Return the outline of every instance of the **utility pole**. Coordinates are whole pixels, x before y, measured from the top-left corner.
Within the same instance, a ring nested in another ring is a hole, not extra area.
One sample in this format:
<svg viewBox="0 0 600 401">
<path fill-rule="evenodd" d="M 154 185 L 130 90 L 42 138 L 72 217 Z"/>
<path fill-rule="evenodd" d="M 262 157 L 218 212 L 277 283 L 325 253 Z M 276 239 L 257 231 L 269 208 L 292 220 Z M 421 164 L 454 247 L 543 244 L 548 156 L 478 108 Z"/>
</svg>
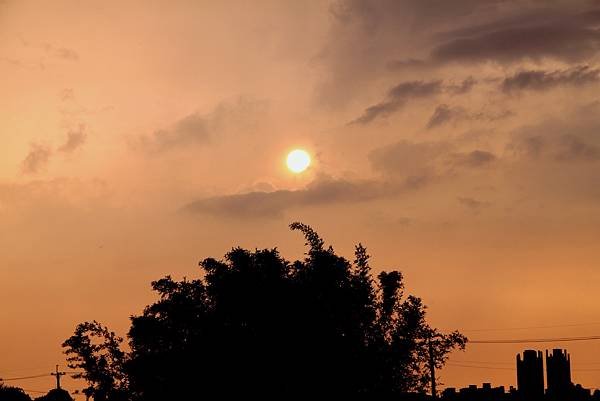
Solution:
<svg viewBox="0 0 600 401">
<path fill-rule="evenodd" d="M 56 365 L 56 369 L 55 373 L 51 373 L 51 375 L 56 377 L 56 389 L 61 389 L 60 382 L 62 376 L 66 375 L 66 372 L 59 372 L 58 365 Z"/>
<path fill-rule="evenodd" d="M 431 388 L 432 398 L 435 399 L 437 398 L 436 386 L 435 369 L 435 361 L 433 344 L 430 337 L 428 340 L 429 356 L 429 366 L 431 378 Z"/>
</svg>

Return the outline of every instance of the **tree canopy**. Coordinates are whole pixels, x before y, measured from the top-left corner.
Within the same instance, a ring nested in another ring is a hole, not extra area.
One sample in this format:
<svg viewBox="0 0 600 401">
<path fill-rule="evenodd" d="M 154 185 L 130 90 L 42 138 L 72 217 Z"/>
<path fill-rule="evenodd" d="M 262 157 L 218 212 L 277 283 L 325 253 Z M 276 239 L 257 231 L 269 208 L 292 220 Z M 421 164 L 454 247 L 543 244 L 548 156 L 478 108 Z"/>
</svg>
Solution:
<svg viewBox="0 0 600 401">
<path fill-rule="evenodd" d="M 201 274 L 197 279 L 177 281 L 168 276 L 151 283 L 159 298 L 139 315 L 131 317 L 127 352 L 122 350 L 122 340 L 98 322 L 83 322 L 64 344 L 70 367 L 84 371 L 81 376 L 89 382 L 86 392 L 97 401 L 136 400 L 188 400 L 202 397 L 251 396 L 312 396 L 391 395 L 409 392 L 424 392 L 429 388 L 431 357 L 436 368 L 442 367 L 452 349 L 464 349 L 467 339 L 457 331 L 445 334 L 429 326 L 426 320 L 426 308 L 420 298 L 405 293 L 402 273 L 398 271 L 382 272 L 374 278 L 366 248 L 357 244 L 352 262 L 334 252 L 310 226 L 295 222 L 289 227 L 304 234 L 308 250 L 304 259 L 292 262 L 282 258 L 277 249 L 248 250 L 234 247 L 222 260 L 208 258 L 200 261 Z"/>
</svg>

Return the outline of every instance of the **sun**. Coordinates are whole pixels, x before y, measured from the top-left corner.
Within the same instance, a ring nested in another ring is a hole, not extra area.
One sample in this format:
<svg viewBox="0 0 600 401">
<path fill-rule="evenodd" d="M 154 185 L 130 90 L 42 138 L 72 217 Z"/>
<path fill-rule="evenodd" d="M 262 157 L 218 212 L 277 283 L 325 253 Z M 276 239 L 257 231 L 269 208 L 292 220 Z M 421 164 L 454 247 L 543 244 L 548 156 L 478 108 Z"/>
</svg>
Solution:
<svg viewBox="0 0 600 401">
<path fill-rule="evenodd" d="M 299 149 L 295 149 L 289 153 L 287 157 L 286 162 L 288 169 L 294 173 L 300 173 L 306 170 L 310 166 L 311 162 L 311 158 L 309 154 L 305 150 Z"/>
</svg>

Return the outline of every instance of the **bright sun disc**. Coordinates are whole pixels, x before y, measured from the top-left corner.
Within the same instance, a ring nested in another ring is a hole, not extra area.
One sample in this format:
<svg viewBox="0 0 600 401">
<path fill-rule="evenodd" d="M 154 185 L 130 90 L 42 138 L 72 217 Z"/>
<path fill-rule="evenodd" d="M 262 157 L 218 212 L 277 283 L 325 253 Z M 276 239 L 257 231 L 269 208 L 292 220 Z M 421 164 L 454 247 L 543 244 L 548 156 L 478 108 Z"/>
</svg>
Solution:
<svg viewBox="0 0 600 401">
<path fill-rule="evenodd" d="M 311 162 L 310 155 L 305 151 L 300 149 L 296 149 L 289 153 L 287 157 L 287 161 L 286 161 L 288 169 L 295 173 L 300 173 L 306 170 L 309 166 Z"/>
</svg>

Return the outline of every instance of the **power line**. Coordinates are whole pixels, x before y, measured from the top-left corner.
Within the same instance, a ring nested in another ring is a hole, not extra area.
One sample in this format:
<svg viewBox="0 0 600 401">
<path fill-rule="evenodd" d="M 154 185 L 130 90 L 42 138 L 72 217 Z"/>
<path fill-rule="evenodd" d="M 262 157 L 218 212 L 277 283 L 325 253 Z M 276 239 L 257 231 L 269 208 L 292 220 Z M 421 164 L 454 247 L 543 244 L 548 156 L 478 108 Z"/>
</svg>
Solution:
<svg viewBox="0 0 600 401">
<path fill-rule="evenodd" d="M 570 327 L 579 327 L 600 325 L 600 322 L 590 322 L 588 323 L 562 324 L 556 325 L 546 325 L 530 326 L 520 327 L 498 328 L 494 328 L 472 329 L 466 329 L 460 330 L 466 332 L 479 332 L 502 331 L 520 330 L 541 329 L 557 328 Z"/>
<path fill-rule="evenodd" d="M 500 370 L 516 370 L 513 368 L 506 367 L 490 366 L 480 366 L 473 365 L 459 364 L 447 363 L 447 366 L 459 367 L 468 368 L 487 369 Z"/>
<path fill-rule="evenodd" d="M 468 343 L 473 344 L 510 344 L 533 343 L 556 342 L 590 341 L 593 340 L 600 340 L 600 336 L 585 336 L 581 337 L 569 337 L 547 338 L 520 339 L 503 339 L 481 340 L 469 340 Z"/>
<path fill-rule="evenodd" d="M 24 374 L 33 371 L 39 371 L 44 369 L 48 366 L 44 365 L 37 365 L 39 366 L 23 368 L 7 370 L 0 369 L 0 375 L 1 375 Z"/>
<path fill-rule="evenodd" d="M 493 366 L 487 366 L 484 364 L 480 364 L 474 365 L 472 364 L 448 363 L 445 365 L 450 366 L 468 368 L 486 369 L 505 370 L 511 370 L 513 371 L 517 369 L 513 367 Z M 600 368 L 585 368 L 579 369 L 575 368 L 571 371 L 580 372 L 587 372 L 585 371 L 593 372 L 600 371 Z"/>
<path fill-rule="evenodd" d="M 502 365 L 514 365 L 514 362 L 510 362 L 490 361 L 470 360 L 452 360 L 454 361 L 449 363 L 455 363 L 464 364 L 462 363 L 471 364 L 473 363 L 477 364 L 481 364 Z"/>
<path fill-rule="evenodd" d="M 470 360 L 456 360 L 452 359 L 449 363 L 466 364 L 473 364 L 496 365 L 506 365 L 513 366 L 515 362 L 495 361 Z M 577 366 L 596 366 L 600 365 L 600 362 L 577 362 Z M 600 370 L 600 368 L 597 369 Z"/>
<path fill-rule="evenodd" d="M 50 376 L 55 376 L 55 373 L 44 373 L 46 374 L 41 374 L 28 376 L 24 376 L 7 378 L 1 378 L 0 376 L 0 382 L 3 381 L 13 381 L 31 379 Z M 62 373 L 63 373 L 69 376 L 73 376 L 79 374 L 85 373 L 86 372 L 74 371 L 66 371 L 64 372 L 60 372 L 62 377 Z"/>
<path fill-rule="evenodd" d="M 50 374 L 38 374 L 40 375 L 26 376 L 20 377 L 8 378 L 4 379 L 0 378 L 0 382 L 1 381 L 7 382 L 5 381 L 11 381 L 24 380 L 37 378 L 50 376 Z"/>
</svg>

